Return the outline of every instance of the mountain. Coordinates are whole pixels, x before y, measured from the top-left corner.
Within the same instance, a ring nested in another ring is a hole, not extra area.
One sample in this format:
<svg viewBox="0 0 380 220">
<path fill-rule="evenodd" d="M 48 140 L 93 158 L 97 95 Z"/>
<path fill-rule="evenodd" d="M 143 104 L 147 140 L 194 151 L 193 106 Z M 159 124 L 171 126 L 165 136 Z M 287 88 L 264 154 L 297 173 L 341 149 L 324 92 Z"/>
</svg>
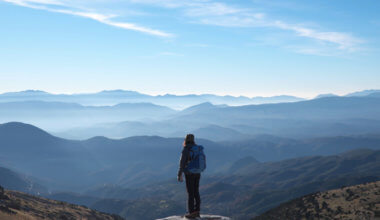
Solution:
<svg viewBox="0 0 380 220">
<path fill-rule="evenodd" d="M 251 99 L 255 101 L 255 102 L 250 104 L 260 104 L 273 103 L 277 103 L 294 102 L 303 101 L 306 99 L 293 96 L 283 95 L 279 95 L 281 96 L 263 97 L 254 97 Z"/>
<path fill-rule="evenodd" d="M 15 191 L 4 190 L 4 188 L 0 186 L 0 219 L 44 219 L 83 219 L 106 220 L 123 220 L 120 216 L 108 214 L 86 208 L 86 207 L 75 205 L 69 204 L 64 202 L 56 201 L 40 197 L 38 197 Z"/>
<path fill-rule="evenodd" d="M 298 198 L 280 205 L 276 208 L 272 209 L 257 217 L 253 220 L 262 220 L 271 219 L 275 220 L 288 219 L 375 219 L 380 218 L 380 203 L 379 199 L 380 189 L 380 181 L 341 188 L 323 192 L 319 192 Z"/>
<path fill-rule="evenodd" d="M 228 173 L 231 173 L 235 172 L 240 169 L 243 169 L 248 166 L 256 164 L 257 166 L 260 162 L 255 159 L 255 158 L 251 156 L 247 156 L 247 157 L 242 158 L 233 163 L 230 167 L 228 171 Z"/>
<path fill-rule="evenodd" d="M 303 98 L 285 95 L 269 97 L 255 97 L 251 98 L 243 96 L 236 97 L 234 96 L 221 96 L 210 94 L 205 94 L 197 95 L 193 94 L 185 95 L 174 95 L 170 94 L 154 96 L 140 93 L 135 91 L 121 90 L 107 90 L 96 93 L 70 94 L 72 95 L 64 94 L 54 94 L 33 90 L 27 90 L 27 91 L 4 93 L 0 95 L 0 102 L 9 102 L 32 101 L 63 102 L 71 102 L 78 103 L 82 105 L 92 105 L 96 106 L 105 105 L 115 105 L 119 103 L 125 103 L 148 102 L 158 105 L 162 105 L 177 109 L 182 109 L 205 102 L 210 102 L 214 104 L 240 105 L 270 103 L 287 102 L 294 102 L 304 100 Z"/>
<path fill-rule="evenodd" d="M 220 179 L 224 182 L 240 184 L 250 184 L 259 187 L 263 186 L 266 188 L 286 188 L 290 186 L 296 186 L 315 181 L 322 181 L 334 178 L 353 175 L 354 176 L 380 176 L 380 150 L 375 151 L 363 149 L 359 149 L 331 156 L 319 156 L 303 157 L 297 158 L 274 162 L 259 163 L 255 160 L 252 160 L 238 167 L 234 163 L 235 169 L 228 173 L 228 178 Z"/>
<path fill-rule="evenodd" d="M 31 177 L 17 173 L 9 169 L 2 167 L 0 167 L 0 185 L 5 187 L 6 188 L 11 190 L 15 190 L 29 193 L 38 195 L 41 194 L 46 194 L 48 193 L 47 189 L 43 186 L 39 184 L 37 180 L 35 180 Z"/>
<path fill-rule="evenodd" d="M 277 119 L 300 119 L 315 120 L 320 119 L 322 120 L 352 118 L 350 117 L 359 118 L 376 119 L 380 114 L 379 105 L 380 107 L 380 99 L 368 97 L 328 97 L 323 98 L 292 103 L 267 104 L 257 105 L 250 105 L 230 107 L 220 108 L 215 107 L 193 112 L 189 118 L 188 115 L 179 117 L 184 120 L 187 116 L 190 120 L 204 120 L 205 116 L 210 117 L 207 121 L 220 119 L 245 122 L 242 120 L 249 120 L 248 122 L 255 119 L 266 119 L 270 118 Z"/>
<path fill-rule="evenodd" d="M 191 106 L 183 110 L 182 110 L 180 114 L 186 115 L 187 114 L 199 111 L 203 111 L 211 109 L 218 107 L 229 107 L 225 105 L 214 105 L 210 102 L 205 102 L 200 104 L 192 106 Z"/>
<path fill-rule="evenodd" d="M 350 93 L 345 96 L 350 97 L 356 96 L 358 97 L 363 96 L 367 96 L 373 93 L 377 93 L 380 92 L 380 90 L 370 89 L 372 90 L 366 90 Z"/>
<path fill-rule="evenodd" d="M 17 97 L 33 97 L 48 96 L 52 94 L 39 90 L 24 90 L 26 91 L 14 92 L 9 92 L 1 94 L 0 94 L 1 96 L 6 98 Z"/>
<path fill-rule="evenodd" d="M 322 156 L 332 155 L 360 148 L 365 148 L 379 150 L 380 148 L 380 136 L 376 135 L 341 136 L 331 137 L 324 137 L 303 139 L 299 140 L 295 139 L 284 138 L 273 136 L 265 135 L 263 136 L 257 136 L 253 138 L 241 141 L 227 141 L 222 144 L 239 150 L 240 148 L 241 157 L 252 156 L 259 161 L 264 162 L 271 161 L 275 161 L 292 158 L 316 155 L 324 155 Z"/>
<path fill-rule="evenodd" d="M 315 97 L 314 99 L 316 99 L 328 97 L 335 97 L 339 95 L 337 95 L 332 93 L 329 93 L 325 94 L 321 94 Z"/>
<path fill-rule="evenodd" d="M 206 139 L 210 139 L 214 141 L 218 141 L 237 140 L 247 139 L 251 138 L 251 136 L 241 133 L 231 128 L 227 128 L 216 125 L 207 125 L 209 126 L 201 127 L 199 128 L 191 131 L 190 133 L 197 134 L 197 137 Z M 178 131 L 178 137 L 180 133 Z"/>
<path fill-rule="evenodd" d="M 141 136 L 115 140 L 102 137 L 96 137 L 82 141 L 75 141 L 58 138 L 51 135 L 36 127 L 26 124 L 13 122 L 0 125 L 0 151 L 1 159 L 0 164 L 33 176 L 42 180 L 44 185 L 54 188 L 75 190 L 107 183 L 115 183 L 129 185 L 140 185 L 155 180 L 160 180 L 172 177 L 173 173 L 176 173 L 178 160 L 182 147 L 183 138 L 165 138 L 154 136 Z M 208 160 L 208 171 L 213 172 L 219 168 L 219 158 L 229 162 L 238 157 L 238 152 L 230 154 L 231 149 L 210 141 L 198 139 L 199 144 L 207 146 L 207 152 L 216 156 Z"/>
<path fill-rule="evenodd" d="M 331 135 L 329 136 L 340 135 L 373 133 L 380 132 L 380 127 L 378 121 L 380 117 L 380 99 L 371 97 L 328 97 L 307 101 L 303 101 L 292 103 L 285 103 L 256 105 L 236 106 L 220 108 L 216 107 L 193 112 L 185 115 L 178 115 L 169 120 L 172 123 L 190 124 L 194 126 L 202 127 L 206 124 L 214 124 L 223 127 L 229 128 L 233 127 L 237 131 L 252 135 L 263 134 L 268 134 L 296 138 L 313 137 Z M 240 130 L 236 125 L 243 126 Z"/>
<path fill-rule="evenodd" d="M 233 106 L 223 106 L 206 103 L 200 104 L 175 113 L 161 120 L 149 121 L 126 121 L 122 123 L 115 123 L 99 124 L 92 127 L 85 127 L 68 130 L 58 135 L 66 137 L 74 137 L 87 138 L 96 135 L 104 135 L 112 138 L 127 137 L 135 135 L 156 135 L 166 137 L 177 137 L 190 132 L 198 132 L 204 138 L 216 141 L 229 139 L 234 140 L 238 139 L 243 140 L 255 136 L 264 134 L 299 139 L 326 136 L 343 136 L 376 133 L 380 133 L 380 98 L 376 97 L 328 97 L 292 103 L 267 104 L 259 105 Z"/>
<path fill-rule="evenodd" d="M 171 178 L 178 168 L 178 160 L 182 147 L 183 138 L 164 138 L 156 136 L 138 136 L 120 139 L 110 139 L 103 137 L 96 137 L 81 141 L 76 141 L 58 138 L 32 125 L 14 122 L 0 125 L 0 165 L 35 177 L 42 181 L 41 184 L 53 189 L 61 189 L 73 191 L 78 191 L 105 184 L 116 184 L 130 187 L 145 185 L 153 181 L 159 181 Z M 372 135 L 368 136 L 356 136 L 323 138 L 299 140 L 289 139 L 270 136 L 259 136 L 243 141 L 232 141 L 214 142 L 203 139 L 197 139 L 197 143 L 203 145 L 208 156 L 208 166 L 207 173 L 211 174 L 224 171 L 237 160 L 247 156 L 251 156 L 262 162 L 279 160 L 296 157 L 318 155 L 329 155 L 359 148 L 380 149 L 380 136 Z"/>
<path fill-rule="evenodd" d="M 217 105 L 207 102 L 187 108 L 182 111 L 176 111 L 167 107 L 146 103 L 124 103 L 111 106 L 83 106 L 75 103 L 59 102 L 32 101 L 0 103 L 0 121 L 6 122 L 11 121 L 21 121 L 34 124 L 62 137 L 80 139 L 84 139 L 99 135 L 115 138 L 119 138 L 140 135 L 154 135 L 166 137 L 177 137 L 190 132 L 199 132 L 201 137 L 215 141 L 246 139 L 256 135 L 266 134 L 299 139 L 323 136 L 331 136 L 376 133 L 380 133 L 380 98 L 373 96 L 365 96 L 361 97 L 329 97 L 291 103 L 287 103 L 235 106 Z M 117 97 L 120 92 L 115 92 Z"/>
<path fill-rule="evenodd" d="M 368 95 L 366 96 L 369 97 L 373 97 L 380 98 L 380 90 L 379 92 L 375 92 Z"/>
<path fill-rule="evenodd" d="M 144 121 L 164 119 L 176 112 L 176 111 L 167 107 L 155 105 L 150 103 L 122 103 L 111 106 L 83 106 L 75 103 L 43 101 L 24 101 L 20 102 L 0 102 L 0 121 L 4 122 L 15 121 L 22 121 L 28 123 L 32 123 L 50 130 L 59 130 L 68 129 L 80 126 L 83 127 L 90 126 L 101 123 L 117 122 L 121 121 L 130 120 Z"/>
</svg>

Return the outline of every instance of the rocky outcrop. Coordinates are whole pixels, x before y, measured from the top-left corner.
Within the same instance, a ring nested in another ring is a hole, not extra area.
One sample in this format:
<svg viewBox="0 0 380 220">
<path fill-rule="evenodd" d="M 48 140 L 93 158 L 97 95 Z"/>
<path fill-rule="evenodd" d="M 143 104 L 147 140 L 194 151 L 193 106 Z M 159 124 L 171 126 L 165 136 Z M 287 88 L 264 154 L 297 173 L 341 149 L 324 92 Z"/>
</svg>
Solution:
<svg viewBox="0 0 380 220">
<path fill-rule="evenodd" d="M 231 220 L 230 218 L 222 216 L 214 215 L 201 215 L 201 217 L 196 219 L 197 220 Z M 156 219 L 159 220 L 188 220 L 188 219 L 182 216 L 172 216 L 164 218 L 160 219 Z"/>
</svg>

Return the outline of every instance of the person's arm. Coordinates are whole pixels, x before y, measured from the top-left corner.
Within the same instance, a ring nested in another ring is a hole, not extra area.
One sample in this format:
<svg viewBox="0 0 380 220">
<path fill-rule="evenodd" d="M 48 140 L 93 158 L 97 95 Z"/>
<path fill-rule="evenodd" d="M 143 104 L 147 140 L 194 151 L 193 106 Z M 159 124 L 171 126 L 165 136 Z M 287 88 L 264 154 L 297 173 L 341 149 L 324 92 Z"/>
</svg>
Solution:
<svg viewBox="0 0 380 220">
<path fill-rule="evenodd" d="M 185 146 L 182 151 L 179 163 L 178 178 L 179 181 L 181 176 L 182 178 L 182 173 L 183 173 L 187 163 L 188 159 L 188 150 Z"/>
</svg>

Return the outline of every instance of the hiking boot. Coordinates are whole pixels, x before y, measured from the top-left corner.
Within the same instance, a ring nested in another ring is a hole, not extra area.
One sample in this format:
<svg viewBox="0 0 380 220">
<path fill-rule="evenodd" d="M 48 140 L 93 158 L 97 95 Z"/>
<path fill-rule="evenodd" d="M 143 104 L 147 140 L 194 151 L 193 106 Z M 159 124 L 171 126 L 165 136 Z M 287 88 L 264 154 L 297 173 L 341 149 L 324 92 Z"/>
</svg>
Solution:
<svg viewBox="0 0 380 220">
<path fill-rule="evenodd" d="M 194 211 L 194 212 L 186 214 L 184 217 L 190 219 L 194 219 L 198 217 L 200 217 L 199 212 L 198 211 Z"/>
</svg>

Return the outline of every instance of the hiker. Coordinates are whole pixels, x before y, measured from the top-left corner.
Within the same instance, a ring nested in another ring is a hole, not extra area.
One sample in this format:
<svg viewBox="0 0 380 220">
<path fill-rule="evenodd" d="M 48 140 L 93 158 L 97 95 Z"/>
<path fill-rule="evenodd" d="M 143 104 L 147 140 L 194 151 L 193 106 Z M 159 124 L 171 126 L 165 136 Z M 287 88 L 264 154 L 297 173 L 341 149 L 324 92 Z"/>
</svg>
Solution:
<svg viewBox="0 0 380 220">
<path fill-rule="evenodd" d="M 177 178 L 179 182 L 183 182 L 182 172 L 185 174 L 186 183 L 186 187 L 188 195 L 188 212 L 184 217 L 192 219 L 195 218 L 200 217 L 200 205 L 201 201 L 199 191 L 199 184 L 201 173 L 205 170 L 206 166 L 206 158 L 203 152 L 203 146 L 199 145 L 196 145 L 193 134 L 187 134 L 183 143 L 183 148 L 179 164 L 178 174 Z"/>
</svg>

